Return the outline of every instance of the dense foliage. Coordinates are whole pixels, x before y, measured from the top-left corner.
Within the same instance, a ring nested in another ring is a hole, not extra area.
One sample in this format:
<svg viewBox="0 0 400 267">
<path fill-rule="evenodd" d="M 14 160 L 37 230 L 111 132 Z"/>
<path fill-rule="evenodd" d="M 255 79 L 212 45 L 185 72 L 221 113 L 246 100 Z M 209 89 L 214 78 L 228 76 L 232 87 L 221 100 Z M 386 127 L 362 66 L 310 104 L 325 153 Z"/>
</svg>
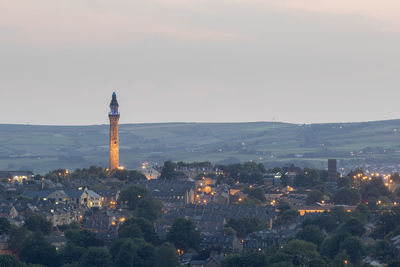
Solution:
<svg viewBox="0 0 400 267">
<path fill-rule="evenodd" d="M 217 165 L 216 167 L 221 170 L 224 171 L 226 178 L 231 178 L 238 182 L 245 183 L 262 183 L 263 178 L 263 174 L 266 173 L 266 169 L 262 163 L 248 162 L 242 164 L 239 163 L 227 165 Z"/>
<path fill-rule="evenodd" d="M 113 177 L 118 179 L 122 181 L 133 181 L 144 180 L 146 179 L 145 175 L 141 172 L 136 170 L 132 170 L 118 169 L 110 171 L 104 168 L 95 166 L 90 166 L 92 167 L 81 169 L 78 168 L 71 172 L 66 169 L 58 169 L 51 171 L 45 175 L 45 178 L 53 181 L 58 182 L 62 181 L 66 179 L 88 179 L 101 178 L 103 179 L 109 177 Z"/>
</svg>

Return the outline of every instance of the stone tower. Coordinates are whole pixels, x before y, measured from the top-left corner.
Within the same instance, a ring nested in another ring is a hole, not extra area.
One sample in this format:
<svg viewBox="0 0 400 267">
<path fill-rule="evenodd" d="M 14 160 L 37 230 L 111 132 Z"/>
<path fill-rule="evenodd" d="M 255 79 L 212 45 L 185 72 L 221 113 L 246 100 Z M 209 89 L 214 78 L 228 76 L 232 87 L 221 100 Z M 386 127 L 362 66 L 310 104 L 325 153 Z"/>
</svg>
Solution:
<svg viewBox="0 0 400 267">
<path fill-rule="evenodd" d="M 110 119 L 110 143 L 109 150 L 110 154 L 109 163 L 109 167 L 110 171 L 116 169 L 118 169 L 119 165 L 119 145 L 118 128 L 118 124 L 120 116 L 120 114 L 118 110 L 119 106 L 116 96 L 116 92 L 113 92 L 111 101 L 110 106 L 109 121 Z"/>
</svg>

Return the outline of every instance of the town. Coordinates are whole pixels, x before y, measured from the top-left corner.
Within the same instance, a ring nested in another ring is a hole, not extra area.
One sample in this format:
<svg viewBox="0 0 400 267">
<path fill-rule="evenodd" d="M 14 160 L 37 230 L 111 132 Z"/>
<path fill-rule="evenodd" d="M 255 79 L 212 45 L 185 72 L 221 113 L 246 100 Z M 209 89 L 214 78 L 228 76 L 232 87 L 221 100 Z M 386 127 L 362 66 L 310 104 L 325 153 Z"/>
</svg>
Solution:
<svg viewBox="0 0 400 267">
<path fill-rule="evenodd" d="M 400 1 L 330 0 L 102 0 L 22 0 L 14 1 L 0 0 L 0 198 L 0 267 L 400 267 L 400 141 L 399 91 Z"/>
<path fill-rule="evenodd" d="M 247 163 L 215 166 L 208 162 L 183 163 L 167 161 L 161 168 L 155 169 L 144 163 L 141 170 L 107 169 L 93 166 L 87 169 L 68 170 L 60 169 L 52 171 L 43 176 L 27 172 L 0 172 L 1 200 L 1 253 L 13 255 L 27 262 L 52 266 L 73 266 L 79 254 L 82 262 L 100 253 L 102 258 L 111 253 L 110 260 L 117 266 L 233 266 L 249 255 L 258 255 L 250 260 L 259 261 L 280 261 L 273 249 L 286 253 L 295 260 L 315 262 L 321 264 L 329 262 L 353 264 L 367 263 L 373 266 L 380 266 L 395 261 L 400 254 L 400 219 L 400 197 L 397 193 L 400 186 L 400 177 L 399 173 L 366 175 L 360 169 L 341 177 L 335 170 L 336 160 L 329 160 L 329 170 L 303 169 L 293 166 L 266 170 L 261 164 Z M 125 262 L 130 260 L 113 250 L 113 246 L 124 246 L 136 253 L 129 265 Z M 305 251 L 285 250 L 285 246 L 301 246 Z M 103 247 L 108 247 L 110 251 L 98 252 Z M 149 255 L 141 256 L 141 250 L 146 250 Z M 40 255 L 53 255 L 43 259 Z"/>
<path fill-rule="evenodd" d="M 119 164 L 119 141 L 118 124 L 120 116 L 116 93 L 113 93 L 109 113 L 110 125 L 109 168 L 95 166 L 72 170 L 61 168 L 42 175 L 27 171 L 0 171 L 0 263 L 4 266 L 25 266 L 22 264 L 38 264 L 49 266 L 186 266 L 194 267 L 215 266 L 400 266 L 400 174 L 364 171 L 360 167 L 345 174 L 338 172 L 338 160 L 326 159 L 326 169 L 301 168 L 292 164 L 268 169 L 261 163 L 252 162 L 225 164 L 213 164 L 209 162 L 174 162 L 169 160 L 159 167 L 144 161 L 138 170 L 128 170 Z"/>
</svg>

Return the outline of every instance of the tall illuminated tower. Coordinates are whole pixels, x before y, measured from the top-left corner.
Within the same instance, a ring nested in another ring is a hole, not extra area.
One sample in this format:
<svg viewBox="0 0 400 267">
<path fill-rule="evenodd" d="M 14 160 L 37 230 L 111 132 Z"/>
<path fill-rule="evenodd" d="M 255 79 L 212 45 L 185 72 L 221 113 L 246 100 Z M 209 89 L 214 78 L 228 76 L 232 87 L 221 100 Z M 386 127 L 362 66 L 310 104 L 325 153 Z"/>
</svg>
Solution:
<svg viewBox="0 0 400 267">
<path fill-rule="evenodd" d="M 118 168 L 119 166 L 119 143 L 118 128 L 118 124 L 120 116 L 120 114 L 118 110 L 119 106 L 116 96 L 116 92 L 113 92 L 111 101 L 110 106 L 109 121 L 110 119 L 110 140 L 109 153 L 110 151 L 109 167 L 110 171 Z"/>
</svg>

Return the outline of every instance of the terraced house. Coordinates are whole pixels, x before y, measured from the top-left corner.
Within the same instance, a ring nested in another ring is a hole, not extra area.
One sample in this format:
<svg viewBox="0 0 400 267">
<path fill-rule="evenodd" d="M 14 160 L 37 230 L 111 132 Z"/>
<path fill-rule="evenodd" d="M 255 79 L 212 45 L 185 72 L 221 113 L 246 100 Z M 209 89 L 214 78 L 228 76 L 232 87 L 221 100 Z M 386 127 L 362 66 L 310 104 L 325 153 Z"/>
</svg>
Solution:
<svg viewBox="0 0 400 267">
<path fill-rule="evenodd" d="M 100 195 L 93 191 L 86 188 L 81 190 L 72 190 L 56 189 L 48 190 L 26 191 L 22 194 L 28 198 L 42 200 L 46 201 L 47 200 L 52 201 L 56 203 L 64 203 L 69 204 L 84 205 L 88 207 L 101 207 L 103 203 L 102 204 L 102 199 Z"/>
</svg>

